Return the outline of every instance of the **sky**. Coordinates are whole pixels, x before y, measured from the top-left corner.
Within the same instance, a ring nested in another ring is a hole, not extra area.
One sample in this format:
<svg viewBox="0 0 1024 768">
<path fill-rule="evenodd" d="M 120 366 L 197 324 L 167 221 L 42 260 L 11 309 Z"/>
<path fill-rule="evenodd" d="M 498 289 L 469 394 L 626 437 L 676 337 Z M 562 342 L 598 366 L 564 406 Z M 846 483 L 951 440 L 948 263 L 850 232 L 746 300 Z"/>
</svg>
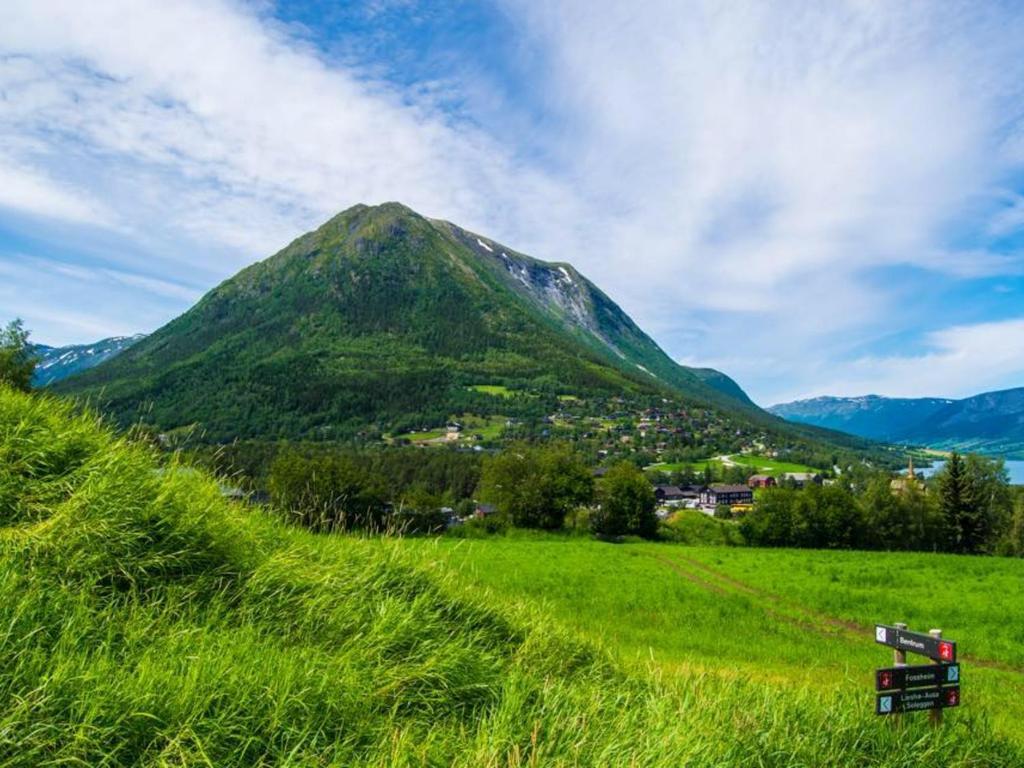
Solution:
<svg viewBox="0 0 1024 768">
<path fill-rule="evenodd" d="M 962 396 L 1024 384 L 1024 9 L 1016 2 L 873 1 L 777 2 L 537 0 L 357 0 L 345 3 L 310 0 L 6 0 L 0 4 L 0 320 L 21 316 L 37 342 L 59 345 L 154 330 L 184 311 L 216 284 L 351 205 L 399 200 L 427 216 L 446 219 L 541 259 L 571 262 L 622 306 L 672 357 L 685 364 L 716 367 L 732 376 L 762 405 L 816 395 Z"/>
</svg>

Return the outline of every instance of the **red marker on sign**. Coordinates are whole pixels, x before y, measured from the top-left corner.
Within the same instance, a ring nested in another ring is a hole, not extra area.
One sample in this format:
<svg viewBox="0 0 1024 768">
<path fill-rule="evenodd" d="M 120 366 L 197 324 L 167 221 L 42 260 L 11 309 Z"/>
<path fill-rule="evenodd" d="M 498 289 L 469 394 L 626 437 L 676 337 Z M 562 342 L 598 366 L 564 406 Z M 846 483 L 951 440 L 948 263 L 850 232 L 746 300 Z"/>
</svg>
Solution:
<svg viewBox="0 0 1024 768">
<path fill-rule="evenodd" d="M 941 660 L 946 661 L 952 661 L 954 658 L 954 647 L 952 643 L 944 641 L 939 643 L 939 652 Z"/>
</svg>

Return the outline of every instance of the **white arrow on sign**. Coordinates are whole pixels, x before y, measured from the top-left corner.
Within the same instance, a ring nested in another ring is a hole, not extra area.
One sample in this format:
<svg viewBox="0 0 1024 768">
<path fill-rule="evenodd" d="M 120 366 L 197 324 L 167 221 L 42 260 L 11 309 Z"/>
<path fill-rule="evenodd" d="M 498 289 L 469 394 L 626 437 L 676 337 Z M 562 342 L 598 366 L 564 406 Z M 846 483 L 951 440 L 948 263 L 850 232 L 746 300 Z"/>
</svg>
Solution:
<svg viewBox="0 0 1024 768">
<path fill-rule="evenodd" d="M 886 642 L 886 627 L 876 626 L 876 642 L 882 643 Z"/>
</svg>

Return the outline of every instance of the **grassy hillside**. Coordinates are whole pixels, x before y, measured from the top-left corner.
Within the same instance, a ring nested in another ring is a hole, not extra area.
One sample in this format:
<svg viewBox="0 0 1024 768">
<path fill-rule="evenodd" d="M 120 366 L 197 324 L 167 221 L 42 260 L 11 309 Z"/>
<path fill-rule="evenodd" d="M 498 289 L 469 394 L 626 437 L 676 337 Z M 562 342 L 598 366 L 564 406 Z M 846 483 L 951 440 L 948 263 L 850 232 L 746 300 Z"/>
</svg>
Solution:
<svg viewBox="0 0 1024 768">
<path fill-rule="evenodd" d="M 973 708 L 956 714 L 949 729 L 934 733 L 917 721 L 898 731 L 867 715 L 863 696 L 840 692 L 825 697 L 783 683 L 714 673 L 713 665 L 648 669 L 618 660 L 559 620 L 549 605 L 536 607 L 513 582 L 492 594 L 423 561 L 439 550 L 402 543 L 318 536 L 285 527 L 266 513 L 224 501 L 214 480 L 194 470 L 159 464 L 152 452 L 107 430 L 90 415 L 74 415 L 67 404 L 0 390 L 0 678 L 0 765 L 203 766 L 737 766 L 1011 766 L 1024 759 L 1017 745 L 995 734 Z M 576 582 L 553 577 L 549 594 L 558 600 L 558 584 Z M 645 621 L 664 620 L 648 608 L 641 618 Z M 619 568 L 605 559 L 599 569 Z"/>
</svg>

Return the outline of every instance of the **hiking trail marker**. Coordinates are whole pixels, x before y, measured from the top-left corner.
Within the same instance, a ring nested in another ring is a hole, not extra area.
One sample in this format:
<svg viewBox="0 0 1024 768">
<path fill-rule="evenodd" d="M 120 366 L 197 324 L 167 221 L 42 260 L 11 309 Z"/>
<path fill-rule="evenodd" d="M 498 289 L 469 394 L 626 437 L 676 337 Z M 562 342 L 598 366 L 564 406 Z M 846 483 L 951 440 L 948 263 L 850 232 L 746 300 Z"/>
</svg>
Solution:
<svg viewBox="0 0 1024 768">
<path fill-rule="evenodd" d="M 875 625 L 875 642 L 893 648 L 893 667 L 878 669 L 875 674 L 876 700 L 875 712 L 879 715 L 898 715 L 905 712 L 929 711 L 932 725 L 941 725 L 943 709 L 960 706 L 960 666 L 956 661 L 956 642 L 941 638 L 941 630 L 933 629 L 927 634 L 907 631 L 906 624 L 899 623 L 892 625 Z M 906 652 L 923 655 L 937 663 L 925 665 L 907 665 Z"/>
</svg>

